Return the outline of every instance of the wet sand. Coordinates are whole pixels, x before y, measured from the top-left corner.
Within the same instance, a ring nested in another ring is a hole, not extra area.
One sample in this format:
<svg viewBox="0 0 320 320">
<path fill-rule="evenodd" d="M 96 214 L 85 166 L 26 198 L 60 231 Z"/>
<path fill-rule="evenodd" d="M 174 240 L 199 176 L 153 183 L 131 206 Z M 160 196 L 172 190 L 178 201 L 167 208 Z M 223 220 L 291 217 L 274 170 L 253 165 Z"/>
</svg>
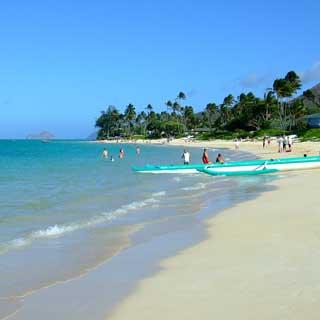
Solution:
<svg viewBox="0 0 320 320">
<path fill-rule="evenodd" d="M 183 251 L 176 256 L 165 260 L 161 263 L 162 271 L 140 282 L 135 291 L 119 305 L 108 319 L 211 319 L 246 319 L 318 319 L 320 311 L 320 287 L 319 283 L 320 255 L 320 206 L 319 191 L 320 169 L 279 174 L 280 178 L 269 183 L 276 188 L 271 191 L 263 193 L 257 198 L 228 209 L 207 221 L 207 239 L 196 245 Z M 269 159 L 271 155 L 288 156 L 301 156 L 301 153 L 318 154 L 319 143 L 298 143 L 294 145 L 294 152 L 278 154 L 276 143 L 264 150 L 261 143 L 240 143 L 240 149 L 256 153 L 258 157 Z M 231 143 L 215 141 L 210 147 L 233 147 Z M 199 143 L 189 143 L 190 146 Z"/>
</svg>

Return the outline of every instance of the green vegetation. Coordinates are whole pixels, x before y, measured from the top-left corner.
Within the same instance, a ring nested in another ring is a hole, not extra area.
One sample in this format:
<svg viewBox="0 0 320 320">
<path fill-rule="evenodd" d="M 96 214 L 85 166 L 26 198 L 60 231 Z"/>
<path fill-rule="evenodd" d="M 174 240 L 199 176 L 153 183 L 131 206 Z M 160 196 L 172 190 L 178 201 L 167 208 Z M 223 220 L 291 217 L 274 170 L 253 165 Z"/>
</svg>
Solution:
<svg viewBox="0 0 320 320">
<path fill-rule="evenodd" d="M 206 105 L 202 112 L 194 113 L 193 106 L 182 104 L 188 99 L 183 92 L 179 92 L 177 96 L 173 101 L 169 100 L 165 103 L 166 110 L 156 114 L 151 104 L 138 114 L 133 104 L 128 104 L 123 114 L 114 106 L 109 106 L 99 117 L 96 121 L 96 125 L 99 129 L 98 134 L 98 139 L 107 139 L 120 137 L 129 138 L 143 138 L 178 137 L 190 134 L 201 140 L 206 140 L 212 138 L 228 139 L 239 138 L 254 138 L 264 136 L 274 136 L 286 133 L 297 132 L 304 137 L 319 137 L 320 130 L 316 129 L 309 130 L 301 120 L 301 116 L 320 111 L 319 97 L 311 90 L 307 90 L 298 98 L 291 98 L 301 89 L 301 82 L 298 75 L 293 71 L 289 71 L 284 78 L 275 79 L 272 87 L 267 90 L 263 98 L 257 97 L 251 92 L 247 93 L 242 93 L 236 98 L 231 94 L 227 95 L 221 104 L 211 102 Z"/>
<path fill-rule="evenodd" d="M 299 136 L 302 142 L 303 141 L 320 141 L 320 129 L 316 129 L 318 128 L 314 129 L 310 129 L 300 132 Z"/>
</svg>

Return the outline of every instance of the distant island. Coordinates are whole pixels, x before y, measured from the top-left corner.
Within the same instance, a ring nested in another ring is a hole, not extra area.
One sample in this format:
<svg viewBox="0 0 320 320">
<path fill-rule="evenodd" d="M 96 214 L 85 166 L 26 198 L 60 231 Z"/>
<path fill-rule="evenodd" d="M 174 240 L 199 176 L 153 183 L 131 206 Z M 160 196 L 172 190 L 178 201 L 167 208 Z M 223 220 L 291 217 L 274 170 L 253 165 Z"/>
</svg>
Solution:
<svg viewBox="0 0 320 320">
<path fill-rule="evenodd" d="M 54 139 L 54 135 L 47 131 L 43 131 L 38 134 L 28 134 L 26 138 L 26 139 L 41 140 L 49 140 Z"/>
</svg>

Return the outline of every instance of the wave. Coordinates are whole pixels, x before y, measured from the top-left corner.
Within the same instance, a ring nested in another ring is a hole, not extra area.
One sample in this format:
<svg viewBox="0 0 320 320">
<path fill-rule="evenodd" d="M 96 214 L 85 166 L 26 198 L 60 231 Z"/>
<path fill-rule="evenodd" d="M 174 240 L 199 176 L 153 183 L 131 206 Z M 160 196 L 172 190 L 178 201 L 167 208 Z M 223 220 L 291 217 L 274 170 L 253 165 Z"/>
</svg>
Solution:
<svg viewBox="0 0 320 320">
<path fill-rule="evenodd" d="M 58 224 L 42 229 L 32 232 L 24 237 L 14 239 L 3 244 L 0 244 L 0 254 L 5 253 L 13 249 L 18 249 L 30 244 L 34 241 L 38 239 L 59 237 L 65 234 L 73 232 L 78 230 L 87 228 L 110 221 L 117 219 L 119 217 L 124 216 L 130 212 L 149 206 L 153 207 L 160 202 L 162 197 L 166 195 L 166 191 L 160 191 L 162 192 L 153 193 L 150 198 L 140 201 L 135 201 L 131 203 L 124 205 L 119 208 L 109 212 L 104 212 L 86 221 L 81 221 L 74 223 L 63 225 L 58 225 Z"/>
<path fill-rule="evenodd" d="M 75 223 L 75 225 L 63 226 L 53 225 L 55 226 L 49 226 L 47 229 L 43 230 L 39 230 L 31 233 L 31 238 L 35 239 L 40 238 L 51 237 L 58 236 L 65 233 L 71 232 L 78 229 L 78 227 Z"/>
</svg>

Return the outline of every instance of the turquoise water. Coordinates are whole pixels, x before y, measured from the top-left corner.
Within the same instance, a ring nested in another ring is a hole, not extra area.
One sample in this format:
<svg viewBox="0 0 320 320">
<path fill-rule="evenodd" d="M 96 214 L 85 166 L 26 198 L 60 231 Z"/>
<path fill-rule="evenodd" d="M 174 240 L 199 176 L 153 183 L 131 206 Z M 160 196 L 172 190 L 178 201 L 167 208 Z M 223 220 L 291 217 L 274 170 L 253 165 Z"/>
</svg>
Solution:
<svg viewBox="0 0 320 320">
<path fill-rule="evenodd" d="M 73 232 L 79 229 L 86 228 L 104 223 L 118 223 L 117 217 L 121 217 L 119 223 L 123 222 L 124 217 L 127 212 L 140 208 L 151 206 L 159 201 L 173 187 L 170 182 L 172 177 L 144 176 L 132 173 L 130 165 L 144 165 L 150 163 L 181 163 L 180 154 L 182 148 L 143 146 L 140 156 L 135 155 L 135 145 L 108 145 L 109 156 L 113 155 L 116 161 L 112 162 L 102 158 L 101 154 L 104 146 L 98 144 L 79 142 L 56 141 L 49 143 L 38 141 L 20 140 L 22 141 L 0 141 L 0 223 L 3 228 L 0 237 L 0 252 L 28 244 L 38 239 Z M 126 153 L 124 159 L 117 158 L 119 149 L 124 147 Z M 196 149 L 192 152 L 194 159 L 200 159 L 201 151 Z"/>
<path fill-rule="evenodd" d="M 131 165 L 142 166 L 148 164 L 181 164 L 182 147 L 141 145 L 141 154 L 136 155 L 136 145 L 112 144 L 102 144 L 79 141 L 53 141 L 49 143 L 28 140 L 0 141 L 0 272 L 1 276 L 0 295 L 1 300 L 11 297 L 10 304 L 0 309 L 5 310 L 3 316 L 16 307 L 21 297 L 58 282 L 76 278 L 115 256 L 125 249 L 161 236 L 171 235 L 181 228 L 187 228 L 191 217 L 196 217 L 204 208 L 209 207 L 211 212 L 248 198 L 255 194 L 257 182 L 265 180 L 235 179 L 222 177 L 216 178 L 200 174 L 176 175 L 166 174 L 162 175 L 140 174 L 132 172 Z M 252 159 L 250 154 L 232 151 L 210 149 L 209 158 L 214 159 L 218 152 L 222 152 L 226 160 Z M 189 148 L 193 163 L 201 162 L 202 148 Z M 114 155 L 115 162 L 102 158 L 103 147 L 108 148 L 109 156 Z M 118 158 L 119 148 L 124 148 L 126 156 L 122 159 Z M 24 271 L 28 269 L 28 277 Z"/>
</svg>

